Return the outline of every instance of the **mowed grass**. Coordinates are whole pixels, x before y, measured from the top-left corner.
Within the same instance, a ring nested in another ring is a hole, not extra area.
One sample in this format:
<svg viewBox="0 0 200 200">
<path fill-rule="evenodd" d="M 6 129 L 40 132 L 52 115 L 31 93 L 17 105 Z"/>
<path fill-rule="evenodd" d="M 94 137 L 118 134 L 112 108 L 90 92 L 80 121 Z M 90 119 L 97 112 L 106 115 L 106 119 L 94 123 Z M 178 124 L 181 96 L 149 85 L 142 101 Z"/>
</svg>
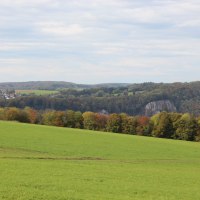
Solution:
<svg viewBox="0 0 200 200">
<path fill-rule="evenodd" d="M 109 200 L 113 199 L 120 200 L 186 200 L 200 200 L 200 195 L 199 189 L 200 185 L 200 143 L 134 136 L 74 129 L 61 128 L 42 126 L 23 124 L 11 122 L 0 122 L 0 199 L 19 200 L 38 200 L 42 199 L 47 200 Z"/>
<path fill-rule="evenodd" d="M 40 96 L 41 95 L 49 95 L 58 93 L 58 91 L 44 90 L 16 90 L 16 93 L 19 94 L 24 95 L 28 95 L 32 94 Z"/>
</svg>

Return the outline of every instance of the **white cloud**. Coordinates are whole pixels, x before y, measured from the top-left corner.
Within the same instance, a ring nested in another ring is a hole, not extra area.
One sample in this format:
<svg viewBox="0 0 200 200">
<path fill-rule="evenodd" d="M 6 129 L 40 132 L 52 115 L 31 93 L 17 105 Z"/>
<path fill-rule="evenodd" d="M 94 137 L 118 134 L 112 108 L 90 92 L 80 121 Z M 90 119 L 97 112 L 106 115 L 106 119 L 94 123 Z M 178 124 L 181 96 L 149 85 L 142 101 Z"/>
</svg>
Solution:
<svg viewBox="0 0 200 200">
<path fill-rule="evenodd" d="M 66 36 L 74 36 L 79 35 L 85 32 L 85 29 L 78 24 L 73 24 L 67 25 L 63 23 L 50 22 L 47 22 L 43 23 L 39 23 L 39 31 L 40 31 L 45 34 L 49 34 L 57 36 L 65 37 Z"/>
<path fill-rule="evenodd" d="M 111 80 L 117 82 L 121 81 L 125 82 L 138 81 L 142 82 L 148 80 L 161 80 L 165 81 L 174 80 L 180 76 L 182 80 L 191 79 L 196 79 L 200 60 L 198 53 L 200 50 L 200 16 L 199 12 L 200 8 L 200 4 L 199 0 L 138 0 L 134 1 L 130 0 L 73 0 L 69 1 L 59 0 L 0 0 L 0 76 L 1 80 L 5 80 L 5 74 L 13 72 L 13 79 L 28 80 L 27 77 L 32 77 L 32 79 L 63 80 L 77 82 L 77 77 L 80 82 L 108 82 Z M 22 70 L 21 75 L 18 69 Z M 138 78 L 132 79 L 133 76 Z"/>
<path fill-rule="evenodd" d="M 6 72 L 8 70 L 12 71 L 11 70 L 11 68 L 9 69 L 6 67 L 1 67 L 2 63 L 3 65 L 6 64 L 11 65 L 9 64 L 14 65 L 24 64 L 26 61 L 25 59 L 21 58 L 0 58 L 0 69 L 1 73 Z"/>
<path fill-rule="evenodd" d="M 47 42 L 43 42 L 29 41 L 31 42 L 27 41 L 29 42 L 0 42 L 0 51 L 13 51 L 28 50 L 32 50 L 38 48 L 36 49 L 41 48 L 52 48 L 56 46 L 55 43 Z"/>
<path fill-rule="evenodd" d="M 49 3 L 53 3 L 53 1 L 51 0 L 1 0 L 0 3 L 1 6 L 6 6 L 13 7 L 20 6 L 24 7 L 25 6 L 30 6 L 28 7 L 35 5 L 47 5 Z"/>
</svg>

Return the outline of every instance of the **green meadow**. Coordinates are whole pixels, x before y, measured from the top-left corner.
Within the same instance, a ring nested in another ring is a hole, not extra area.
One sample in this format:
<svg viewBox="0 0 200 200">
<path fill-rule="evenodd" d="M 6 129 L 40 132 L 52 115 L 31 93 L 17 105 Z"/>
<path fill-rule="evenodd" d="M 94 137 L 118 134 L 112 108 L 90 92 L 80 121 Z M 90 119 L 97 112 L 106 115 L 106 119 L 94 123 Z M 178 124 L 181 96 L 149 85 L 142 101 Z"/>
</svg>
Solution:
<svg viewBox="0 0 200 200">
<path fill-rule="evenodd" d="M 58 91 L 48 90 L 16 90 L 17 95 L 18 94 L 25 95 L 31 95 L 32 94 L 40 96 L 43 95 L 49 95 L 58 93 Z"/>
<path fill-rule="evenodd" d="M 84 130 L 24 124 L 13 122 L 4 122 L 0 121 L 0 199 L 5 200 L 113 200 L 200 200 L 200 143 L 153 138 L 110 133 L 98 132 Z"/>
</svg>

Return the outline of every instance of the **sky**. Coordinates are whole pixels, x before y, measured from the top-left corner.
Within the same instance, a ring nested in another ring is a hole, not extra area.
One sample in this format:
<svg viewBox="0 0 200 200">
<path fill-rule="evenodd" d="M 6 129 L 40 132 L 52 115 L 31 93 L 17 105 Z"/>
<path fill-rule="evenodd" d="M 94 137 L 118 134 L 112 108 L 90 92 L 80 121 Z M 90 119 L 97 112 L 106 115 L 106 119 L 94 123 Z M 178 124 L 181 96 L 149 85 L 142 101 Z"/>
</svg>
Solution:
<svg viewBox="0 0 200 200">
<path fill-rule="evenodd" d="M 0 0 L 0 82 L 31 81 L 45 81 L 49 80 L 91 84 L 98 83 L 108 83 L 112 82 L 119 83 L 164 82 L 187 82 L 200 80 L 200 0 Z"/>
</svg>

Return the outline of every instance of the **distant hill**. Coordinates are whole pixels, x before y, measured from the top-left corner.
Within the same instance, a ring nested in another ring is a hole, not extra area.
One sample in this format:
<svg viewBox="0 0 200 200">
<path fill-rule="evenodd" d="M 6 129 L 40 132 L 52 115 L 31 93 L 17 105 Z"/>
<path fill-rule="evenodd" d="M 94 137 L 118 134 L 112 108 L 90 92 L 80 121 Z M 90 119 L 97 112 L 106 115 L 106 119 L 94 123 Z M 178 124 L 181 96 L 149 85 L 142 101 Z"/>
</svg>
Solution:
<svg viewBox="0 0 200 200">
<path fill-rule="evenodd" d="M 107 87 L 105 88 L 114 87 L 124 87 L 129 85 L 131 84 L 123 83 L 107 83 L 90 85 L 88 84 L 78 84 L 69 82 L 59 81 L 31 81 L 29 82 L 10 82 L 0 83 L 0 89 L 5 89 L 24 90 L 49 90 L 68 89 L 83 89 L 96 88 Z"/>
</svg>

